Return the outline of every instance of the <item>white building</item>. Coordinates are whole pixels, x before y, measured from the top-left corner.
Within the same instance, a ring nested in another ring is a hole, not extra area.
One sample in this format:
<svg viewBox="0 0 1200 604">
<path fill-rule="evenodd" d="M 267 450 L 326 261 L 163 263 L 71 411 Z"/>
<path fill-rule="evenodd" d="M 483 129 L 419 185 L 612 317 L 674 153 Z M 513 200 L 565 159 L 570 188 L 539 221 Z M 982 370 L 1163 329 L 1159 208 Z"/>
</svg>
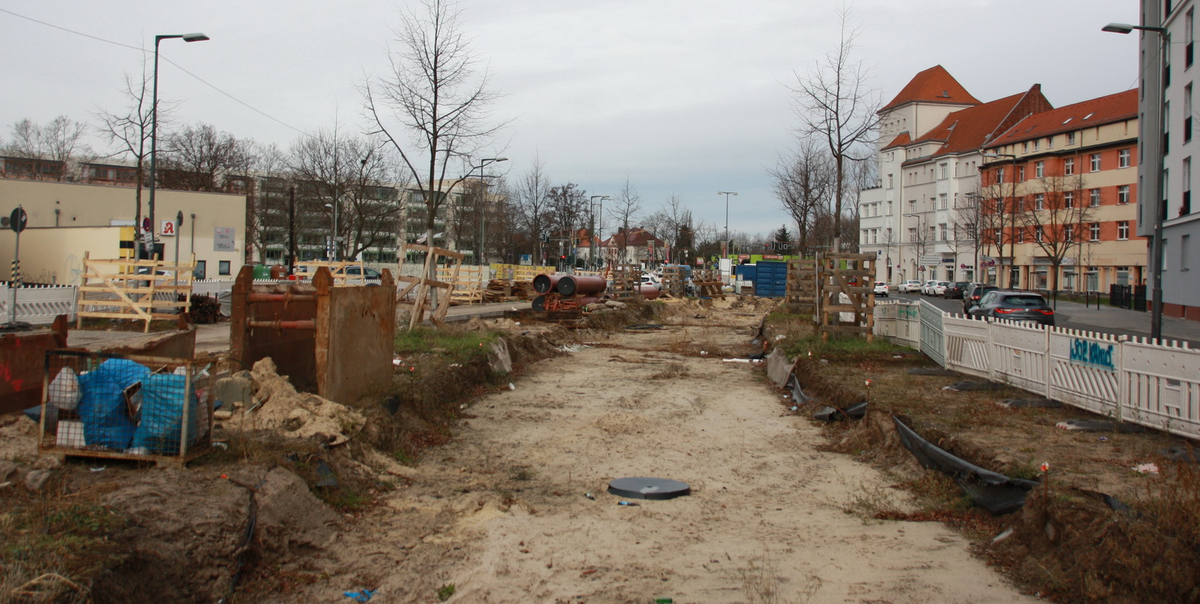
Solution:
<svg viewBox="0 0 1200 604">
<path fill-rule="evenodd" d="M 983 160 L 981 148 L 1025 116 L 1051 108 L 1036 84 L 1028 91 L 984 104 L 976 100 L 940 65 L 918 73 L 880 112 L 878 164 L 880 179 L 878 186 L 863 191 L 860 197 L 860 250 L 879 255 L 876 279 L 896 284 L 907 279 L 981 281 L 982 274 L 975 269 L 976 258 L 988 260 L 979 254 L 979 243 L 973 218 L 974 196 L 979 192 L 979 167 Z"/>
</svg>

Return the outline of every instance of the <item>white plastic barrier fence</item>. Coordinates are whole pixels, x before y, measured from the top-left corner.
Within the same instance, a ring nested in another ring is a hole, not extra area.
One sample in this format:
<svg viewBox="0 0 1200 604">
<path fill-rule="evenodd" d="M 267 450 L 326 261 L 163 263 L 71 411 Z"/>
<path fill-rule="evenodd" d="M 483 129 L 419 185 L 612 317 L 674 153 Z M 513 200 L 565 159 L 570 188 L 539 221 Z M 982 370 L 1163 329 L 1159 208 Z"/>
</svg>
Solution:
<svg viewBox="0 0 1200 604">
<path fill-rule="evenodd" d="M 1004 321 L 989 321 L 945 313 L 936 318 L 925 303 L 898 302 L 876 305 L 875 334 L 924 351 L 946 368 L 989 380 L 1010 384 L 1033 393 L 1118 420 L 1147 426 L 1190 438 L 1200 438 L 1200 351 L 1190 349 L 1185 343 L 1153 344 L 1146 339 Z"/>
<path fill-rule="evenodd" d="M 58 315 L 68 315 L 69 320 L 75 320 L 77 309 L 77 287 L 69 285 L 26 285 L 17 289 L 16 321 L 37 325 L 50 325 Z M 0 284 L 0 322 L 8 322 L 11 316 L 13 291 L 8 284 Z"/>
</svg>

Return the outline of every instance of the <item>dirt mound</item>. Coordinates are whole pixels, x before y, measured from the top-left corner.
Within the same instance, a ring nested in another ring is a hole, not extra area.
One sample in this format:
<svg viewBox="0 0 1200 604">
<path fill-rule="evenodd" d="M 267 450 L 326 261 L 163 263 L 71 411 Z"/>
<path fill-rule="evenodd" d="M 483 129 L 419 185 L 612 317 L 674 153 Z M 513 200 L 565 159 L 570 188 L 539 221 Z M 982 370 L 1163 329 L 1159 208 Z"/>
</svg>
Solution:
<svg viewBox="0 0 1200 604">
<path fill-rule="evenodd" d="M 305 439 L 312 438 L 328 446 L 335 446 L 345 442 L 362 428 L 366 421 L 362 414 L 348 407 L 323 398 L 314 394 L 297 392 L 286 376 L 280 376 L 273 361 L 267 358 L 256 363 L 250 373 L 254 383 L 254 396 L 256 406 L 244 411 L 242 417 L 235 416 L 235 421 L 244 421 L 246 426 L 255 429 L 275 430 L 288 437 Z"/>
<path fill-rule="evenodd" d="M 309 556 L 309 564 L 317 562 L 313 557 L 334 539 L 337 516 L 313 496 L 302 479 L 286 469 L 244 467 L 225 477 L 194 471 L 152 471 L 136 470 L 121 472 L 122 488 L 107 495 L 102 504 L 127 521 L 110 539 L 123 544 L 121 562 L 98 575 L 91 590 L 98 604 L 133 602 L 215 602 L 229 593 L 246 554 L 270 565 Z"/>
</svg>

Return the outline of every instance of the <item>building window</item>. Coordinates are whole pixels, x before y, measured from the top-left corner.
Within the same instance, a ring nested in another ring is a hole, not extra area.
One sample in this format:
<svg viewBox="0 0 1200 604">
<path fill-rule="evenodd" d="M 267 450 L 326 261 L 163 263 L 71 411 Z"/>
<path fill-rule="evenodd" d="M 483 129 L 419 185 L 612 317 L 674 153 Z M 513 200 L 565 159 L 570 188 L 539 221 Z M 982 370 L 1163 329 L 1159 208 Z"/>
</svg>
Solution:
<svg viewBox="0 0 1200 604">
<path fill-rule="evenodd" d="M 1035 178 L 1043 178 L 1045 174 L 1044 173 L 1044 161 L 1039 161 L 1035 163 Z"/>
<path fill-rule="evenodd" d="M 944 210 L 948 209 L 948 198 L 947 194 L 943 193 L 939 195 L 940 203 L 940 209 Z"/>
<path fill-rule="evenodd" d="M 1002 230 L 998 228 L 993 230 L 993 243 L 998 244 L 1002 243 Z"/>
<path fill-rule="evenodd" d="M 1125 204 L 1129 203 L 1130 199 L 1130 189 L 1129 185 L 1123 185 L 1118 187 L 1118 204 Z"/>
<path fill-rule="evenodd" d="M 1066 224 L 1063 229 L 1064 241 L 1069 243 L 1074 241 L 1075 236 L 1073 224 Z"/>
<path fill-rule="evenodd" d="M 1091 223 L 1089 229 L 1090 241 L 1095 242 L 1100 240 L 1100 223 Z"/>
<path fill-rule="evenodd" d="M 1092 207 L 1099 207 L 1101 200 L 1100 189 L 1096 188 L 1094 189 L 1090 189 L 1089 194 L 1089 205 Z"/>
<path fill-rule="evenodd" d="M 1063 193 L 1064 206 L 1068 209 L 1073 209 L 1075 205 L 1075 198 L 1074 191 L 1068 191 Z"/>
<path fill-rule="evenodd" d="M 1128 240 L 1129 236 L 1129 221 L 1118 221 L 1117 226 L 1117 240 Z"/>
<path fill-rule="evenodd" d="M 915 213 L 916 211 L 916 200 L 910 200 L 909 203 L 909 213 Z"/>
<path fill-rule="evenodd" d="M 893 186 L 893 174 L 888 174 L 887 177 L 887 188 L 892 190 Z"/>
<path fill-rule="evenodd" d="M 219 275 L 231 275 L 231 261 L 225 260 L 221 260 L 219 263 Z"/>
<path fill-rule="evenodd" d="M 1025 180 L 1025 167 L 1020 165 L 1017 169 L 1017 181 L 1020 182 Z"/>
<path fill-rule="evenodd" d="M 1027 142 L 1023 142 L 1022 145 L 1022 153 L 1028 153 L 1029 149 L 1029 143 Z"/>
<path fill-rule="evenodd" d="M 1125 168 L 1130 167 L 1131 153 L 1131 149 L 1123 149 L 1119 151 L 1118 156 L 1119 163 L 1118 168 Z"/>
<path fill-rule="evenodd" d="M 1066 135 L 1066 145 L 1071 145 L 1075 143 L 1075 132 L 1067 132 Z"/>
<path fill-rule="evenodd" d="M 1053 149 L 1053 137 L 1052 136 L 1046 138 L 1046 147 L 1049 151 L 1049 149 Z"/>
<path fill-rule="evenodd" d="M 1000 184 L 1004 184 L 1005 173 L 1003 167 L 998 167 L 996 170 L 996 182 Z"/>
<path fill-rule="evenodd" d="M 1190 249 L 1190 235 L 1182 235 L 1180 241 L 1180 271 L 1188 271 L 1190 267 L 1189 257 Z"/>
<path fill-rule="evenodd" d="M 1045 195 L 1041 193 L 1035 194 L 1035 210 L 1045 210 Z"/>
<path fill-rule="evenodd" d="M 948 230 L 946 224 L 942 223 L 943 224 L 939 224 L 940 234 L 940 241 L 947 241 Z"/>
<path fill-rule="evenodd" d="M 917 229 L 914 227 L 909 227 L 909 242 L 917 242 Z"/>
<path fill-rule="evenodd" d="M 1018 228 L 1016 234 L 1016 243 L 1021 244 L 1025 243 L 1025 233 L 1024 229 Z"/>
<path fill-rule="evenodd" d="M 1097 153 L 1090 154 L 1090 172 L 1097 172 L 1101 170 L 1101 154 Z"/>
<path fill-rule="evenodd" d="M 1039 152 L 1039 146 L 1040 142 L 1039 139 L 1034 139 L 1032 142 L 1033 151 L 1037 152 L 1038 150 Z"/>
<path fill-rule="evenodd" d="M 1035 227 L 1035 232 L 1034 234 L 1036 242 L 1041 243 L 1044 241 L 1044 227 L 1040 225 Z"/>
<path fill-rule="evenodd" d="M 1074 158 L 1066 158 L 1064 161 L 1064 175 L 1073 175 L 1075 172 L 1075 163 Z"/>
<path fill-rule="evenodd" d="M 940 179 L 944 179 L 948 178 L 949 174 L 948 164 L 944 163 L 940 165 Z"/>
<path fill-rule="evenodd" d="M 1185 71 L 1192 65 L 1194 57 L 1194 32 L 1193 28 L 1194 16 L 1194 9 L 1189 9 L 1185 15 L 1184 23 L 1185 25 Z"/>
</svg>

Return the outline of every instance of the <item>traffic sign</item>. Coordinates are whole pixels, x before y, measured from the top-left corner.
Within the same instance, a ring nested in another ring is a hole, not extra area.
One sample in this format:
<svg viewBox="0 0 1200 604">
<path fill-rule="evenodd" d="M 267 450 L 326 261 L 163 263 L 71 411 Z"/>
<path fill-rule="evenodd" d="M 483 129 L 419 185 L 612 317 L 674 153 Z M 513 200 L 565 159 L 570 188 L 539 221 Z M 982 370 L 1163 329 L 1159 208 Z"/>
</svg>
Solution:
<svg viewBox="0 0 1200 604">
<path fill-rule="evenodd" d="M 12 212 L 9 219 L 9 226 L 14 232 L 19 233 L 26 229 L 28 220 L 28 216 L 21 206 L 16 207 Z"/>
</svg>

